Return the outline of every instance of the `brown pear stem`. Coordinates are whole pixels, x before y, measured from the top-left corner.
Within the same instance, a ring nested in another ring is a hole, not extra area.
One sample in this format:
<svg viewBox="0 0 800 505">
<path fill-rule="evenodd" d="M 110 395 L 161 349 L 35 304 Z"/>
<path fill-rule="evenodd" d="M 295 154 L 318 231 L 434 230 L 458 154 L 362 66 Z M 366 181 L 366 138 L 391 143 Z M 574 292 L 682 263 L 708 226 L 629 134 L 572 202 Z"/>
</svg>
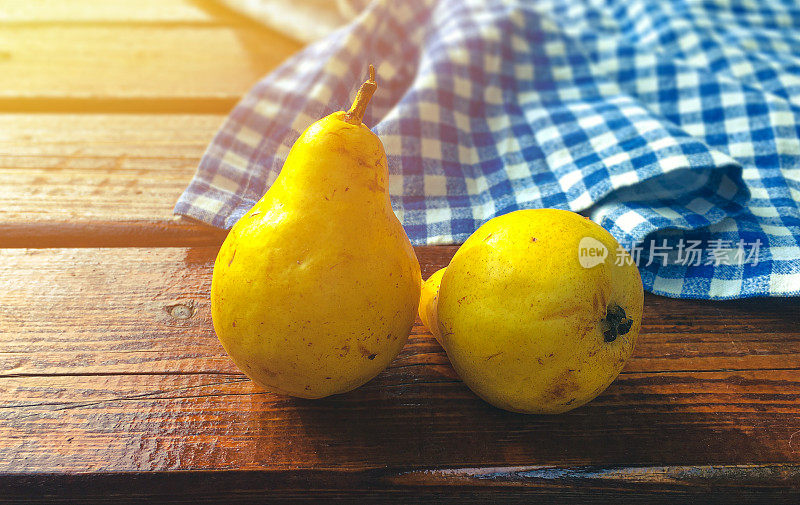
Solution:
<svg viewBox="0 0 800 505">
<path fill-rule="evenodd" d="M 344 121 L 354 125 L 361 125 L 366 108 L 372 96 L 377 88 L 377 84 L 375 80 L 375 72 L 374 67 L 371 63 L 369 66 L 369 79 L 361 85 L 354 102 L 349 110 L 344 116 Z"/>
</svg>

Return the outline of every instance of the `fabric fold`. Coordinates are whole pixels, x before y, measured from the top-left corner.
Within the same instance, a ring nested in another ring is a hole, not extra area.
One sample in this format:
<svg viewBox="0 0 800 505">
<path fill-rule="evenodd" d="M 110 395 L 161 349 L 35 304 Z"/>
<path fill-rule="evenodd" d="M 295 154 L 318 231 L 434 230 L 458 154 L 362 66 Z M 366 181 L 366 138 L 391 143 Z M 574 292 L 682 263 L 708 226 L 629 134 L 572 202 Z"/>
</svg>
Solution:
<svg viewBox="0 0 800 505">
<path fill-rule="evenodd" d="M 353 22 L 303 50 L 257 84 L 232 113 L 205 153 L 194 179 L 177 204 L 174 212 L 228 229 L 262 196 L 279 172 L 291 146 L 308 124 L 332 112 L 347 108 L 370 63 L 376 64 L 379 88 L 364 119 L 386 147 L 390 172 L 389 187 L 395 211 L 415 245 L 460 243 L 489 218 L 521 208 L 556 207 L 585 213 L 608 229 L 627 249 L 638 250 L 645 288 L 670 297 L 711 298 L 800 294 L 800 110 L 795 102 L 800 87 L 800 36 L 788 29 L 799 10 L 778 2 L 767 2 L 755 12 L 749 4 L 636 1 L 589 1 L 495 2 L 446 0 L 400 3 L 379 0 L 371 3 Z M 688 239 L 703 244 L 700 265 L 679 261 Z M 737 252 L 760 243 L 758 261 Z"/>
</svg>

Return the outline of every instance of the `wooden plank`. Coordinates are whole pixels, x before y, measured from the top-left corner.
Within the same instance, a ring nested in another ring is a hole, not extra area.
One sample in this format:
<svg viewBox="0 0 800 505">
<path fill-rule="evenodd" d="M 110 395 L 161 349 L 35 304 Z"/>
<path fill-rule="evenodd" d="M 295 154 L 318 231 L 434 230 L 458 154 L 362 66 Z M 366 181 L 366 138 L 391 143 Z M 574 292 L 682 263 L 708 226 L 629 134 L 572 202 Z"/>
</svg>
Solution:
<svg viewBox="0 0 800 505">
<path fill-rule="evenodd" d="M 461 468 L 440 471 L 418 470 L 399 473 L 391 469 L 360 471 L 313 471 L 305 470 L 267 473 L 255 471 L 195 472 L 154 472 L 146 474 L 56 474 L 34 479 L 23 479 L 0 475 L 0 490 L 11 503 L 57 503 L 210 503 L 241 504 L 268 503 L 449 503 L 468 504 L 507 503 L 511 504 L 618 503 L 650 505 L 684 503 L 720 504 L 796 504 L 799 494 L 795 485 L 800 470 L 793 465 L 766 464 L 762 465 L 736 465 L 644 467 L 629 466 L 616 469 L 535 467 Z"/>
<path fill-rule="evenodd" d="M 519 492 L 552 493 L 577 486 L 577 495 L 603 490 L 627 496 L 642 485 L 671 497 L 688 491 L 731 489 L 736 483 L 760 492 L 796 491 L 800 461 L 800 335 L 796 322 L 800 301 L 794 299 L 717 302 L 680 301 L 647 295 L 643 332 L 634 357 L 618 380 L 591 404 L 559 416 L 524 416 L 494 409 L 475 397 L 456 377 L 440 347 L 418 323 L 402 355 L 379 377 L 352 393 L 320 401 L 295 400 L 261 391 L 234 368 L 217 342 L 210 324 L 208 293 L 216 248 L 165 248 L 0 250 L 0 489 L 22 493 L 17 475 L 40 490 L 52 486 L 105 489 L 115 480 L 103 472 L 132 472 L 153 490 L 169 494 L 161 477 L 183 469 L 199 480 L 211 470 L 218 491 L 277 489 L 287 497 L 306 491 L 311 481 L 321 483 L 320 493 L 373 493 L 382 488 L 395 489 L 398 495 L 432 492 L 457 493 L 465 487 L 522 496 Z M 455 247 L 417 249 L 425 275 L 448 262 Z M 93 472 L 90 483 L 71 480 L 70 472 Z M 189 479 L 170 492 L 196 492 Z"/>
<path fill-rule="evenodd" d="M 175 202 L 189 182 L 205 149 L 224 119 L 224 115 L 185 114 L 180 115 L 126 114 L 2 114 L 0 118 L 0 243 L 3 247 L 103 246 L 132 245 L 146 246 L 219 244 L 226 232 L 203 225 L 173 218 L 172 211 Z"/>
<path fill-rule="evenodd" d="M 120 22 L 143 21 L 148 23 L 163 22 L 208 22 L 214 19 L 209 13 L 193 2 L 186 0 L 71 0 L 67 2 L 60 0 L 4 0 L 0 5 L 0 24 L 17 23 L 32 23 L 57 22 L 61 23 L 78 22 Z"/>
<path fill-rule="evenodd" d="M 259 27 L 245 26 L 229 27 L 181 26 L 164 28 L 156 26 L 73 26 L 17 27 L 12 25 L 0 29 L 0 110 L 21 110 L 24 106 L 38 111 L 37 103 L 58 105 L 64 100 L 88 100 L 101 99 L 124 102 L 134 100 L 143 112 L 149 109 L 148 99 L 183 100 L 189 111 L 225 113 L 260 78 L 301 47 L 298 42 Z"/>
</svg>

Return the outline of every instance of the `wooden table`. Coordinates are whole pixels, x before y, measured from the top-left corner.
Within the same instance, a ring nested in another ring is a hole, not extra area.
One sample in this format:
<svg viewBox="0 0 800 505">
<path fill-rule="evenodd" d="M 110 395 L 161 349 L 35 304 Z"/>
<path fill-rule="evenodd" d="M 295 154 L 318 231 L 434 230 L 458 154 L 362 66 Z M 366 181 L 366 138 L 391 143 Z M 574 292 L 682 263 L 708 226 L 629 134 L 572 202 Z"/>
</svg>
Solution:
<svg viewBox="0 0 800 505">
<path fill-rule="evenodd" d="M 709 303 L 647 296 L 643 329 L 635 355 L 616 382 L 591 404 L 560 416 L 524 416 L 496 410 L 476 398 L 455 376 L 442 349 L 419 324 L 405 349 L 386 372 L 353 393 L 319 401 L 303 401 L 262 392 L 235 368 L 215 338 L 209 316 L 209 286 L 214 256 L 225 233 L 170 216 L 173 203 L 189 181 L 207 143 L 241 94 L 300 45 L 206 1 L 156 0 L 22 1 L 0 4 L 0 502 L 53 501 L 75 503 L 154 501 L 231 503 L 304 498 L 435 501 L 453 497 L 466 504 L 502 500 L 557 502 L 580 496 L 584 501 L 666 502 L 702 496 L 703 501 L 798 503 L 800 486 L 800 302 L 778 299 Z M 425 276 L 448 262 L 454 247 L 417 248 Z"/>
</svg>

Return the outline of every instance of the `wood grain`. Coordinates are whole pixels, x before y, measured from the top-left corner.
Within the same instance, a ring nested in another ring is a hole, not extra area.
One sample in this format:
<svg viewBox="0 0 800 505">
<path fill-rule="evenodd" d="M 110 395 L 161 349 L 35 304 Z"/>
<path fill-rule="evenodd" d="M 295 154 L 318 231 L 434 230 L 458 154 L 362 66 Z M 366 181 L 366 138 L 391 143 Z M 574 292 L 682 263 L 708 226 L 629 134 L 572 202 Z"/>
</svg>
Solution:
<svg viewBox="0 0 800 505">
<path fill-rule="evenodd" d="M 234 103 L 262 76 L 300 48 L 297 42 L 277 34 L 263 35 L 266 31 L 238 28 L 193 26 L 169 28 L 150 27 L 69 27 L 57 26 L 41 28 L 11 27 L 0 29 L 0 97 L 13 99 L 92 98 L 225 98 Z"/>
<path fill-rule="evenodd" d="M 91 247 L 129 245 L 146 246 L 219 244 L 227 232 L 172 216 L 173 205 L 193 176 L 200 158 L 224 119 L 224 115 L 183 114 L 169 115 L 140 114 L 1 114 L 0 122 L 0 247 Z"/>
<path fill-rule="evenodd" d="M 355 392 L 320 401 L 298 400 L 263 392 L 235 369 L 216 340 L 210 325 L 208 290 L 216 247 L 26 250 L 0 250 L 0 490 L 23 495 L 16 475 L 25 475 L 42 488 L 101 490 L 113 485 L 129 490 L 136 479 L 122 482 L 103 472 L 133 472 L 148 485 L 147 497 L 176 491 L 163 481 L 177 469 L 196 472 L 182 484 L 211 500 L 215 490 L 192 484 L 207 474 L 217 489 L 241 489 L 241 500 L 270 488 L 285 500 L 314 488 L 327 499 L 344 496 L 373 499 L 429 493 L 458 498 L 468 487 L 519 499 L 534 491 L 539 498 L 559 493 L 584 497 L 598 492 L 635 498 L 647 487 L 671 498 L 732 485 L 733 478 L 760 499 L 785 497 L 796 491 L 800 459 L 800 334 L 797 327 L 798 300 L 750 300 L 722 303 L 671 300 L 647 295 L 643 332 L 634 357 L 617 381 L 591 404 L 561 416 L 525 416 L 496 410 L 475 397 L 455 376 L 443 351 L 423 327 L 417 324 L 405 349 L 388 370 Z M 448 262 L 455 247 L 417 249 L 426 275 Z M 70 472 L 92 472 L 85 480 L 69 478 Z"/>
<path fill-rule="evenodd" d="M 321 471 L 291 470 L 282 472 L 235 471 L 215 472 L 154 472 L 146 474 L 62 474 L 33 479 L 17 479 L 6 484 L 0 479 L 0 489 L 7 503 L 47 502 L 92 504 L 102 503 L 318 503 L 438 503 L 481 504 L 494 503 L 582 503 L 601 504 L 623 502 L 627 504 L 684 503 L 720 504 L 796 504 L 798 496 L 796 484 L 798 469 L 794 465 L 737 465 L 599 468 L 583 467 L 568 470 L 550 467 L 501 467 L 489 469 L 461 468 L 442 471 L 417 471 L 397 472 L 390 469 L 359 471 Z"/>
<path fill-rule="evenodd" d="M 68 4 L 41 0 L 26 2 L 3 2 L 0 9 L 0 111 L 21 113 L 0 115 L 0 242 L 0 247 L 194 246 L 220 243 L 226 232 L 186 219 L 173 219 L 171 208 L 190 180 L 202 154 L 228 111 L 259 78 L 299 48 L 301 44 L 264 28 L 210 1 L 169 0 L 154 2 L 76 0 Z M 118 114 L 85 114 L 89 112 L 112 112 Z"/>
</svg>

